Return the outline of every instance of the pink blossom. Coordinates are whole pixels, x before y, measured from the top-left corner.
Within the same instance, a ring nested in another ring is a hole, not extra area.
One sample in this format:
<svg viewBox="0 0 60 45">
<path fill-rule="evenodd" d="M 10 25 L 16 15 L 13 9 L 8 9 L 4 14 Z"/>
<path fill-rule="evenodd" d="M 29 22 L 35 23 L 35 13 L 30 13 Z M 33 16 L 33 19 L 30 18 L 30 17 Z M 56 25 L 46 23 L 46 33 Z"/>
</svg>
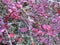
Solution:
<svg viewBox="0 0 60 45">
<path fill-rule="evenodd" d="M 46 24 L 44 24 L 41 26 L 45 29 L 43 30 L 51 30 L 51 26 Z"/>
<path fill-rule="evenodd" d="M 12 33 L 10 35 L 11 39 L 12 38 L 16 35 Z"/>
<path fill-rule="evenodd" d="M 28 31 L 28 29 L 24 27 L 19 29 L 21 30 L 20 31 L 23 33 Z"/>
<path fill-rule="evenodd" d="M 57 22 L 57 19 L 55 18 L 51 20 L 53 21 L 51 22 Z"/>
<path fill-rule="evenodd" d="M 0 32 L 3 32 L 7 29 L 2 29 Z"/>
<path fill-rule="evenodd" d="M 51 33 L 47 33 L 48 36 L 51 36 Z"/>
<path fill-rule="evenodd" d="M 20 17 L 18 12 L 12 12 L 10 16 L 11 16 L 11 18 L 18 20 L 20 20 Z"/>
<path fill-rule="evenodd" d="M 38 35 L 42 35 L 43 32 L 39 30 L 38 33 Z"/>
<path fill-rule="evenodd" d="M 9 12 L 12 13 L 12 9 L 8 9 Z"/>
<path fill-rule="evenodd" d="M 27 0 L 19 0 L 22 2 L 27 2 Z"/>
<path fill-rule="evenodd" d="M 58 8 L 59 6 L 58 2 L 57 4 L 54 5 L 54 8 Z"/>
<path fill-rule="evenodd" d="M 49 45 L 53 45 L 50 41 L 48 44 Z"/>
<path fill-rule="evenodd" d="M 3 3 L 7 4 L 11 2 L 11 0 L 2 0 Z"/>
<path fill-rule="evenodd" d="M 32 29 L 33 32 L 37 32 L 37 34 L 39 30 L 35 28 Z"/>
<path fill-rule="evenodd" d="M 29 0 L 33 3 L 35 3 L 35 0 Z"/>
<path fill-rule="evenodd" d="M 23 39 L 22 37 L 20 38 L 18 38 L 18 42 L 20 42 L 21 43 Z"/>
<path fill-rule="evenodd" d="M 22 4 L 19 2 L 18 2 L 15 4 L 18 9 L 22 8 Z"/>
<path fill-rule="evenodd" d="M 41 41 L 41 43 L 46 42 L 44 41 L 48 38 L 41 37 L 40 43 Z"/>
</svg>

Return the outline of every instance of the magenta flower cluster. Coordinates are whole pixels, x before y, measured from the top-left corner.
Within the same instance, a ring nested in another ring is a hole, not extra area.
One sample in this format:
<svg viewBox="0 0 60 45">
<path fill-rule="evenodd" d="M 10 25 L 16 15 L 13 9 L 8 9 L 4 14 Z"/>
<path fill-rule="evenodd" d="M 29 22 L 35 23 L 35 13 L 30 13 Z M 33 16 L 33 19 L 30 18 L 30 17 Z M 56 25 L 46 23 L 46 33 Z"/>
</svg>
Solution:
<svg viewBox="0 0 60 45">
<path fill-rule="evenodd" d="M 31 38 L 28 40 L 31 40 L 32 44 L 32 45 L 40 45 L 40 44 L 44 45 L 42 44 L 47 45 L 60 45 L 59 43 L 60 41 L 59 37 L 60 33 L 60 4 L 58 2 L 54 1 L 54 2 L 47 0 L 3 0 L 1 1 L 4 5 L 5 4 L 6 7 L 8 12 L 6 16 L 5 14 L 5 18 L 2 14 L 0 17 L 0 28 L 1 32 L 0 30 L 1 39 L 0 37 L 0 42 L 2 42 L 3 38 L 3 36 L 2 36 L 4 33 L 5 31 L 7 34 L 9 39 L 12 39 L 9 41 L 10 45 L 12 45 L 13 40 L 19 40 L 15 43 L 21 42 L 19 43 L 23 43 L 24 38 L 22 37 L 24 36 L 28 35 L 26 36 Z M 28 44 L 28 42 L 25 43 L 24 41 L 24 44 L 29 45 L 31 44 Z M 17 32 L 18 33 L 15 32 L 16 30 Z M 37 41 L 35 41 L 36 39 Z M 38 44 L 37 43 L 38 41 Z M 34 43 L 36 44 L 33 44 Z"/>
</svg>

